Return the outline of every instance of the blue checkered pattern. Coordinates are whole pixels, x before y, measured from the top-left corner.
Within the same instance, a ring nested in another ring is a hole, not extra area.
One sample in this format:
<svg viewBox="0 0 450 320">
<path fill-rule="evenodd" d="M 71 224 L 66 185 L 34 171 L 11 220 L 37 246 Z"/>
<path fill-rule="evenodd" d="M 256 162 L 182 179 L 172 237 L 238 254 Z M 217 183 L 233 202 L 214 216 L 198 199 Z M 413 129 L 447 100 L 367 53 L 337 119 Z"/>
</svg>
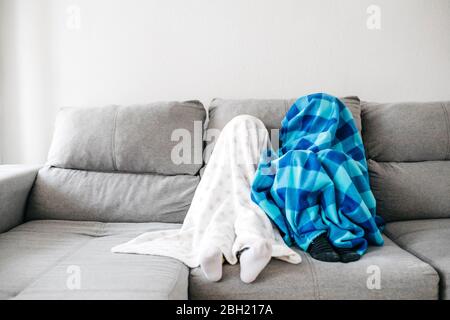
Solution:
<svg viewBox="0 0 450 320">
<path fill-rule="evenodd" d="M 302 249 L 306 251 L 312 240 L 323 233 L 327 233 L 330 240 L 335 247 L 354 248 L 360 255 L 366 252 L 368 244 L 383 245 L 383 239 L 380 230 L 383 224 L 382 218 L 376 215 L 376 202 L 370 188 L 367 165 L 361 136 L 356 127 L 351 113 L 339 99 L 321 92 L 299 98 L 292 106 L 283 120 L 280 135 L 280 147 L 277 154 L 272 150 L 263 151 L 252 187 L 252 200 L 261 207 L 278 227 L 288 245 L 296 244 Z"/>
</svg>

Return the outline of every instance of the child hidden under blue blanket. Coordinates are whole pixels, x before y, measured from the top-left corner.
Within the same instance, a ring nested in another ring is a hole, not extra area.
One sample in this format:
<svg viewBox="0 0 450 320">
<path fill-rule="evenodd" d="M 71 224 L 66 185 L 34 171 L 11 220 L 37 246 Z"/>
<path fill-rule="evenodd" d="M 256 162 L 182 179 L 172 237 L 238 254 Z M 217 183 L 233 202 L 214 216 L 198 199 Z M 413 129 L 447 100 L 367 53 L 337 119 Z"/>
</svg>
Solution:
<svg viewBox="0 0 450 320">
<path fill-rule="evenodd" d="M 380 230 L 383 225 L 382 218 L 376 215 L 376 202 L 370 188 L 367 164 L 362 139 L 356 127 L 351 113 L 339 99 L 329 95 L 320 93 L 301 97 L 292 106 L 283 120 L 280 135 L 280 147 L 278 151 L 268 150 L 262 154 L 252 186 L 251 199 L 262 208 L 280 230 L 286 243 L 291 246 L 295 243 L 302 249 L 306 251 L 313 240 L 325 232 L 332 245 L 339 248 L 351 248 L 361 255 L 365 253 L 369 244 L 383 246 L 383 238 Z"/>
</svg>

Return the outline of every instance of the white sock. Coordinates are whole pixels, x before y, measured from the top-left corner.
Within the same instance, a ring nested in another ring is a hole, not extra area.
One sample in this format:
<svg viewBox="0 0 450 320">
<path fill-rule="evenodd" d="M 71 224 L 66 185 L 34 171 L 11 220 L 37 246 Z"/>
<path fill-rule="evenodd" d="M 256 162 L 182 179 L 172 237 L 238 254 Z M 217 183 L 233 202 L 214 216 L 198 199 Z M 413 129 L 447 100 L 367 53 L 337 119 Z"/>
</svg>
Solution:
<svg viewBox="0 0 450 320">
<path fill-rule="evenodd" d="M 200 252 L 200 266 L 206 278 L 211 281 L 215 282 L 219 281 L 222 277 L 222 270 L 223 258 L 222 253 L 220 249 L 216 247 L 208 247 Z"/>
<path fill-rule="evenodd" d="M 254 281 L 269 262 L 271 258 L 272 252 L 272 247 L 269 241 L 261 240 L 256 242 L 243 251 L 240 256 L 240 276 L 242 281 L 246 283 L 250 283 Z"/>
</svg>

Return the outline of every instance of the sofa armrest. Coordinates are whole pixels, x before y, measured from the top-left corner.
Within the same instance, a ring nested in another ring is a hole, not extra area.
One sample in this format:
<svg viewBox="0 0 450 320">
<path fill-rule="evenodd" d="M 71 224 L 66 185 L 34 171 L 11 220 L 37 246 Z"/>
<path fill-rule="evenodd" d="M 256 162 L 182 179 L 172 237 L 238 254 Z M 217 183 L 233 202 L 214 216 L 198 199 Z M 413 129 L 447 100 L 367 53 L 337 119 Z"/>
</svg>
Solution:
<svg viewBox="0 0 450 320">
<path fill-rule="evenodd" d="M 35 180 L 38 171 L 41 167 L 22 165 L 0 165 L 0 233 L 4 232 L 18 225 L 23 222 L 25 208 L 29 192 Z"/>
</svg>

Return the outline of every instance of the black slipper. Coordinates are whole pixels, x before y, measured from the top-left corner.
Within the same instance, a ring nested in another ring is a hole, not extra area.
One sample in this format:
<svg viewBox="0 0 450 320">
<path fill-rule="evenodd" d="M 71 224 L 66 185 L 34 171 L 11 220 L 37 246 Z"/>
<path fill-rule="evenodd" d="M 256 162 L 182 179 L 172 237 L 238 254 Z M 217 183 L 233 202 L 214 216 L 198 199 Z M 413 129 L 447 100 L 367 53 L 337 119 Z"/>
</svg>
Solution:
<svg viewBox="0 0 450 320">
<path fill-rule="evenodd" d="M 340 261 L 344 263 L 353 262 L 359 260 L 361 256 L 354 250 L 350 248 L 342 248 L 334 247 L 335 251 L 337 252 L 340 257 Z"/>
<path fill-rule="evenodd" d="M 341 261 L 341 259 L 337 252 L 333 248 L 328 239 L 325 233 L 319 236 L 313 240 L 309 246 L 307 251 L 314 259 L 326 262 L 337 262 Z"/>
</svg>

